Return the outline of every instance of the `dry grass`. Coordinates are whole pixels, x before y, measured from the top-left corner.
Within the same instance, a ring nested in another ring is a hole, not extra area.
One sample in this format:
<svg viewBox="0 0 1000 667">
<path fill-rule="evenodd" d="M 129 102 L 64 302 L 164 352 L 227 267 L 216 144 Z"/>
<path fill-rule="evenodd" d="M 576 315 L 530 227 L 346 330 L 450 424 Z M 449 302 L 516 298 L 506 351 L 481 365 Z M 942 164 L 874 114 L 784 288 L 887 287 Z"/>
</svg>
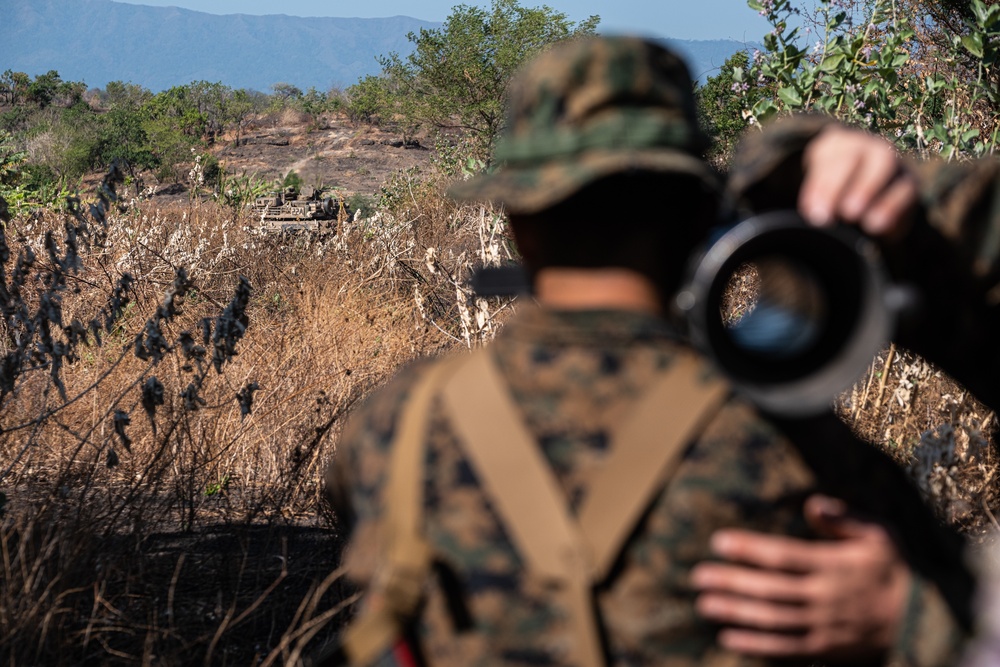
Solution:
<svg viewBox="0 0 1000 667">
<path fill-rule="evenodd" d="M 950 377 L 927 361 L 907 351 L 892 346 L 878 354 L 864 377 L 840 398 L 837 407 L 839 414 L 864 439 L 877 444 L 908 470 L 927 500 L 943 519 L 962 530 L 975 541 L 983 540 L 1000 527 L 994 517 L 1000 508 L 1000 499 L 995 482 L 1000 462 L 995 451 L 996 415 Z"/>
<path fill-rule="evenodd" d="M 491 336 L 504 304 L 477 302 L 463 285 L 473 264 L 501 259 L 507 244 L 499 216 L 490 209 L 449 205 L 437 188 L 409 174 L 395 184 L 406 196 L 375 220 L 340 221 L 340 234 L 331 238 L 262 236 L 249 221 L 208 203 L 161 210 L 137 202 L 107 216 L 106 242 L 82 254 L 82 268 L 68 274 L 67 289 L 59 291 L 62 324 L 94 318 L 122 274 L 131 274 L 134 286 L 97 344 L 94 334 L 79 342 L 54 375 L 51 354 L 37 355 L 0 401 L 0 489 L 8 496 L 0 536 L 0 661 L 4 664 L 281 664 L 331 635 L 342 619 L 341 609 L 350 596 L 333 570 L 340 544 L 335 521 L 324 508 L 320 482 L 346 412 L 408 360 L 458 344 L 475 345 Z M 39 219 L 15 220 L 6 227 L 11 253 L 5 285 L 20 251 L 29 246 L 42 258 L 46 231 L 60 238 L 65 220 L 47 214 Z M 19 295 L 33 314 L 45 298 L 48 267 L 40 261 Z M 233 306 L 241 275 L 253 289 L 245 311 Z M 8 353 L 25 333 L 7 325 L 2 343 Z M 193 285 L 178 288 L 177 269 L 186 266 Z M 219 338 L 239 322 L 246 325 L 245 335 Z M 55 342 L 69 344 L 67 334 L 53 324 Z M 162 345 L 149 334 L 150 321 L 158 322 Z M 171 290 L 178 294 L 171 309 L 163 298 Z M 135 356 L 138 335 L 146 358 Z"/>
<path fill-rule="evenodd" d="M 104 245 L 87 250 L 59 296 L 62 322 L 89 321 L 103 306 L 109 313 L 99 346 L 93 334 L 80 341 L 53 376 L 51 353 L 36 355 L 0 400 L 0 490 L 8 496 L 0 531 L 0 664 L 198 664 L 211 665 L 294 664 L 297 656 L 329 639 L 341 624 L 352 595 L 333 568 L 342 545 L 334 517 L 325 508 L 319 483 L 345 416 L 358 401 L 411 359 L 459 345 L 472 347 L 492 337 L 509 303 L 474 299 L 465 282 L 473 264 L 501 263 L 511 256 L 502 218 L 490 208 L 458 207 L 443 197 L 438 184 L 414 173 L 401 173 L 385 187 L 387 207 L 375 219 L 339 222 L 339 234 L 328 238 L 263 236 L 251 222 L 211 203 L 159 210 L 138 201 L 108 215 Z M 996 419 L 955 384 L 913 356 L 894 349 L 883 352 L 857 386 L 843 396 L 837 408 L 861 435 L 879 444 L 910 469 L 945 518 L 976 536 L 995 521 L 998 499 L 991 485 L 997 467 L 989 435 Z M 43 259 L 46 231 L 61 236 L 65 220 L 49 215 L 14 221 L 5 230 L 12 257 L 4 263 L 8 288 L 19 251 L 31 245 Z M 37 263 L 18 296 L 34 313 L 43 305 L 52 260 Z M 726 312 L 743 313 L 753 301 L 757 282 L 751 271 L 729 292 Z M 175 302 L 177 313 L 164 310 L 164 294 L 177 288 L 178 267 L 187 267 L 192 283 Z M 0 338 L 0 355 L 10 353 L 24 334 L 8 316 Z M 118 312 L 108 306 L 109 296 L 125 272 L 135 279 Z M 215 333 L 240 321 L 248 326 L 229 354 Z M 245 311 L 231 305 L 242 275 L 253 289 Z M 151 345 L 149 321 L 159 321 L 164 347 Z M 140 333 L 147 359 L 136 357 L 135 342 Z M 67 334 L 55 326 L 54 340 L 68 344 Z M 162 385 L 162 404 L 152 399 L 156 382 Z M 211 355 L 221 354 L 217 373 Z"/>
</svg>

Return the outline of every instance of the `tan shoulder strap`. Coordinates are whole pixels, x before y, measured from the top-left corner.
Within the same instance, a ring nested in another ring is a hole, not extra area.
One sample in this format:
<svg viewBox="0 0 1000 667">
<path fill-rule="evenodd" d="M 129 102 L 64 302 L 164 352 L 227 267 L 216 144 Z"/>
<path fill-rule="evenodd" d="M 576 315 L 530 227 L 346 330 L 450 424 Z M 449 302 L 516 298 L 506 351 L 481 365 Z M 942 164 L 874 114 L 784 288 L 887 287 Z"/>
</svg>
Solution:
<svg viewBox="0 0 1000 667">
<path fill-rule="evenodd" d="M 494 362 L 486 350 L 473 355 L 448 381 L 442 393 L 447 414 L 527 568 L 539 576 L 563 584 L 582 641 L 576 662 L 585 665 L 602 665 L 602 655 L 592 599 L 592 585 L 606 576 L 630 532 L 665 480 L 676 458 L 717 410 L 728 393 L 726 382 L 707 376 L 705 364 L 692 355 L 684 353 L 638 403 L 633 414 L 613 438 L 609 459 L 589 492 L 577 523 L 571 516 L 567 500 L 534 437 L 529 433 Z"/>
<path fill-rule="evenodd" d="M 613 436 L 609 455 L 600 474 L 588 490 L 578 517 L 579 524 L 591 547 L 599 581 L 607 576 L 626 540 L 669 476 L 683 450 L 707 425 L 729 393 L 728 385 L 717 376 L 709 375 L 707 365 L 691 353 L 683 353 L 640 400 L 630 416 Z"/>
<path fill-rule="evenodd" d="M 603 653 L 596 624 L 591 590 L 592 570 L 588 550 L 576 524 L 572 519 L 564 495 L 536 443 L 527 430 L 488 351 L 480 351 L 472 356 L 452 377 L 443 389 L 442 396 L 449 419 L 459 438 L 527 569 L 538 577 L 561 586 L 554 594 L 561 594 L 573 617 L 575 635 L 581 639 L 570 662 L 585 667 L 600 667 L 603 663 Z"/>
<path fill-rule="evenodd" d="M 404 405 L 391 446 L 380 535 L 387 559 L 380 566 L 366 601 L 368 605 L 344 633 L 342 645 L 351 665 L 369 665 L 391 648 L 402 635 L 404 622 L 416 612 L 430 568 L 431 556 L 430 550 L 422 535 L 422 522 L 425 445 L 432 404 L 443 381 L 464 360 L 464 356 L 437 362 L 416 382 Z"/>
</svg>

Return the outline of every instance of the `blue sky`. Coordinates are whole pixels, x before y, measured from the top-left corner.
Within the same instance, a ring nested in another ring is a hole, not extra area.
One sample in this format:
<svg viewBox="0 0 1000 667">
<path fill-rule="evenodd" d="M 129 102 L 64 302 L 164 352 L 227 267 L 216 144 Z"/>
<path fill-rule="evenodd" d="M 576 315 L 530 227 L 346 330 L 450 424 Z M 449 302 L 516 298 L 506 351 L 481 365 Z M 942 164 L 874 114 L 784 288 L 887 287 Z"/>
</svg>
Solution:
<svg viewBox="0 0 1000 667">
<path fill-rule="evenodd" d="M 566 13 L 575 21 L 593 14 L 601 16 L 601 30 L 605 32 L 637 32 L 645 35 L 681 39 L 733 39 L 741 41 L 759 41 L 768 29 L 767 24 L 741 0 L 522 0 L 522 4 L 532 6 L 546 4 Z M 431 21 L 442 21 L 454 5 L 463 4 L 462 0 L 366 0 L 362 2 L 339 0 L 115 0 L 135 4 L 179 7 L 218 14 L 244 13 L 249 14 L 286 14 L 299 16 L 376 17 L 404 15 Z M 464 4 L 489 6 L 489 0 L 465 0 Z"/>
</svg>

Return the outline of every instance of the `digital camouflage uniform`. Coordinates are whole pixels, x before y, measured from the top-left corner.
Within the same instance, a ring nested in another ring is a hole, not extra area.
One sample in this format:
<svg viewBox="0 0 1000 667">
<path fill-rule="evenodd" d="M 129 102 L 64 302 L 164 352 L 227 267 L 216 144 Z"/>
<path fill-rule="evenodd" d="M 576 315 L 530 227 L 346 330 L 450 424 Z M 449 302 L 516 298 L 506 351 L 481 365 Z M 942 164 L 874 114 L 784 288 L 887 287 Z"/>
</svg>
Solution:
<svg viewBox="0 0 1000 667">
<path fill-rule="evenodd" d="M 769 663 L 728 653 L 714 645 L 715 628 L 697 617 L 688 575 L 693 564 L 710 557 L 709 536 L 723 526 L 809 537 L 800 509 L 806 496 L 821 491 L 844 498 L 860 512 L 892 524 L 900 546 L 916 573 L 903 625 L 891 662 L 902 665 L 953 665 L 968 623 L 972 580 L 960 562 L 960 541 L 934 521 L 900 471 L 885 457 L 856 439 L 831 415 L 793 422 L 764 417 L 740 398 L 731 397 L 691 443 L 624 548 L 610 576 L 594 590 L 610 665 L 753 665 Z M 539 212 L 597 178 L 631 168 L 695 174 L 710 180 L 704 163 L 694 157 L 699 146 L 688 74 L 679 60 L 661 48 L 632 39 L 581 40 L 550 51 L 514 85 L 508 140 L 498 151 L 508 165 L 485 183 L 467 185 L 461 195 L 490 197 L 523 212 Z M 573 638 L 566 612 L 526 571 L 438 401 L 432 403 L 424 470 L 424 529 L 440 567 L 428 581 L 426 605 L 414 625 L 430 665 L 567 665 Z M 686 346 L 666 322 L 653 316 L 621 311 L 555 311 L 524 305 L 488 349 L 572 509 L 579 507 L 608 454 L 612 434 L 654 380 L 668 370 Z M 340 515 L 355 526 L 345 565 L 362 587 L 374 577 L 380 562 L 378 523 L 389 455 L 401 410 L 429 362 L 420 362 L 404 370 L 354 414 L 338 446 L 328 483 Z M 533 161 L 528 145 L 534 145 L 543 159 Z M 791 155 L 801 145 L 776 146 Z"/>
</svg>

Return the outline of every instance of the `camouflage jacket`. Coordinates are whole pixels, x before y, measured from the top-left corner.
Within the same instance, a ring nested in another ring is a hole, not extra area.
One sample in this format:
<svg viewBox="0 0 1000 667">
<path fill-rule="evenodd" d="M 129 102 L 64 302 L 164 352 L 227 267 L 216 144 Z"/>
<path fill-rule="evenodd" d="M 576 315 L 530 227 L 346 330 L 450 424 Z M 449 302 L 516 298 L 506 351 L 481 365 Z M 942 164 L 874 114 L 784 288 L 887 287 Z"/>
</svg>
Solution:
<svg viewBox="0 0 1000 667">
<path fill-rule="evenodd" d="M 610 578 L 594 591 L 611 665 L 760 665 L 768 662 L 725 653 L 714 642 L 715 629 L 696 615 L 687 575 L 694 564 L 709 557 L 709 537 L 718 527 L 737 526 L 808 537 L 800 506 L 809 493 L 821 491 L 845 498 L 861 512 L 893 524 L 901 548 L 918 572 L 892 664 L 908 665 L 952 665 L 967 624 L 972 581 L 960 561 L 960 542 L 936 523 L 896 466 L 874 449 L 858 441 L 831 415 L 795 423 L 764 418 L 743 400 L 733 396 L 689 447 L 668 482 L 627 544 Z M 572 641 L 566 621 L 567 611 L 558 607 L 537 584 L 525 577 L 520 561 L 438 403 L 430 422 L 424 487 L 426 533 L 442 566 L 428 586 L 428 602 L 416 628 L 430 665 L 565 665 L 566 647 Z M 578 507 L 609 448 L 609 434 L 658 374 L 669 368 L 683 344 L 660 319 L 627 312 L 556 312 L 526 307 L 504 329 L 489 349 L 573 509 Z M 380 555 L 377 533 L 388 454 L 400 409 L 425 363 L 407 368 L 354 415 L 339 444 L 329 481 L 341 515 L 354 520 L 355 528 L 346 560 L 349 573 L 363 585 L 371 579 Z M 469 614 L 471 629 L 457 633 L 453 626 L 454 597 Z"/>
</svg>

